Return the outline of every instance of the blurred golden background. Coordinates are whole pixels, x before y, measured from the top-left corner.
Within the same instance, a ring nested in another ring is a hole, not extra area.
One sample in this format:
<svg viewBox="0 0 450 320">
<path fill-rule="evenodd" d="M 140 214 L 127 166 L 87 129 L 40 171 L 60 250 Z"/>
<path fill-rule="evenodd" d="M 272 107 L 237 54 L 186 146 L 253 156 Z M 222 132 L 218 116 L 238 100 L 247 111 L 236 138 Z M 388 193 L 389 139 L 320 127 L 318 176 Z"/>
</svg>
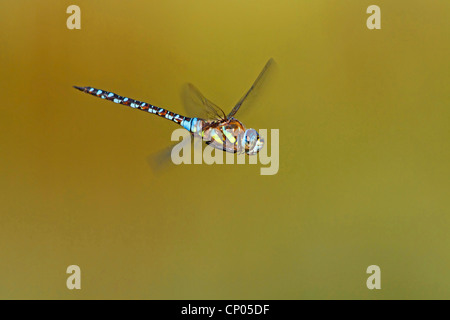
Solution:
<svg viewBox="0 0 450 320">
<path fill-rule="evenodd" d="M 450 188 L 449 1 L 257 1 L 170 0 L 166 1 L 1 1 L 0 5 L 0 146 L 0 299 L 413 299 L 450 298 Z M 256 103 L 241 119 L 248 127 L 280 130 L 280 167 L 277 175 L 260 176 L 261 165 L 175 165 L 156 174 L 148 164 L 147 157 L 169 146 L 174 123 L 78 92 L 71 85 L 96 87 L 183 113 L 180 91 L 184 83 L 193 82 L 205 95 L 227 111 L 242 97 L 270 56 L 277 62 L 276 71 L 261 88 Z M 66 289 L 66 268 L 73 263 L 81 267 L 81 290 Z M 381 268 L 381 290 L 366 289 L 366 268 L 373 263 Z M 81 7 L 81 30 L 66 29 L 67 7 L 73 3 Z M 366 28 L 368 5 L 381 7 L 381 31 Z"/>
</svg>

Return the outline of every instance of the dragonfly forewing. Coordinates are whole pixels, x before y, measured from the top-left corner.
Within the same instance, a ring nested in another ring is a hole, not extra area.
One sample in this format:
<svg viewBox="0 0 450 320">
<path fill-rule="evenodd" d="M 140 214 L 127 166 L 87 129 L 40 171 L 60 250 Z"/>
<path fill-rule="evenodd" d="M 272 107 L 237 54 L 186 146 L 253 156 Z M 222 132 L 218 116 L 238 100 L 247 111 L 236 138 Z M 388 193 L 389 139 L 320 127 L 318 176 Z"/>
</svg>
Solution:
<svg viewBox="0 0 450 320">
<path fill-rule="evenodd" d="M 263 69 L 258 76 L 250 88 L 242 97 L 231 111 L 227 116 L 227 118 L 231 118 L 232 117 L 236 114 L 243 104 L 245 102 L 249 100 L 248 98 L 252 95 L 254 95 L 254 93 L 260 86 L 263 81 L 263 80 L 267 75 L 268 71 L 275 63 L 273 58 L 272 58 L 267 61 L 267 62 Z"/>
</svg>

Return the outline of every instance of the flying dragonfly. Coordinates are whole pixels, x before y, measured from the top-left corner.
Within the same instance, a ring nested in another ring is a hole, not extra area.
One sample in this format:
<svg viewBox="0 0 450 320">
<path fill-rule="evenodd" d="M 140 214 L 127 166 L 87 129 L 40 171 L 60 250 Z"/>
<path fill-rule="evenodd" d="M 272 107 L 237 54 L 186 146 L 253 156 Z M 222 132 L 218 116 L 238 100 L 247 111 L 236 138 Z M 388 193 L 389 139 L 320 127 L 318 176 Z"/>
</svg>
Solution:
<svg viewBox="0 0 450 320">
<path fill-rule="evenodd" d="M 236 153 L 245 153 L 249 155 L 254 155 L 258 153 L 264 145 L 264 140 L 261 138 L 256 130 L 251 128 L 246 129 L 245 125 L 234 117 L 249 96 L 260 83 L 269 67 L 273 64 L 273 59 L 269 59 L 261 72 L 251 87 L 242 97 L 233 108 L 230 113 L 226 114 L 221 108 L 203 96 L 197 88 L 191 84 L 188 85 L 189 90 L 194 94 L 201 103 L 205 117 L 187 117 L 153 105 L 148 103 L 125 97 L 119 95 L 114 93 L 90 87 L 85 87 L 73 86 L 77 89 L 88 94 L 120 104 L 151 113 L 176 123 L 190 132 L 193 136 L 202 138 L 205 142 L 213 147 L 227 152 Z"/>
</svg>

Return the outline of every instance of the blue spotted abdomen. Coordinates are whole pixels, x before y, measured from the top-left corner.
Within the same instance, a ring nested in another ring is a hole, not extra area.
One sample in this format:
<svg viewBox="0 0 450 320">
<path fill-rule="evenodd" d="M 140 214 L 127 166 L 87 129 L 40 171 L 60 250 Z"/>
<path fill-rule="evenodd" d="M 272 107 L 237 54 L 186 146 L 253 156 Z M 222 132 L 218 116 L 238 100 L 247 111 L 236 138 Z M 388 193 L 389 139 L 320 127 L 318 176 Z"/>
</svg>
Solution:
<svg viewBox="0 0 450 320">
<path fill-rule="evenodd" d="M 102 90 L 91 87 L 80 87 L 74 86 L 74 88 L 97 97 L 111 101 L 115 103 L 121 104 L 127 106 L 154 114 L 172 121 L 180 125 L 189 131 L 194 133 L 199 132 L 199 125 L 204 121 L 197 118 L 191 118 L 180 115 L 167 110 L 166 109 L 157 107 L 148 103 L 125 97 L 123 97 L 115 93 Z"/>
</svg>

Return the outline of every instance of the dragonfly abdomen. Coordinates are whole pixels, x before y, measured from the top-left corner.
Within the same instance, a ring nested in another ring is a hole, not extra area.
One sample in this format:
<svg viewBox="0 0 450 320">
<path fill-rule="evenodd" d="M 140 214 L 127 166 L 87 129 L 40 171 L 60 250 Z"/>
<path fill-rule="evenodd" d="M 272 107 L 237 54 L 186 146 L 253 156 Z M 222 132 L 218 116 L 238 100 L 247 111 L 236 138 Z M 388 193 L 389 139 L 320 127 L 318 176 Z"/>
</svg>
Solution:
<svg viewBox="0 0 450 320">
<path fill-rule="evenodd" d="M 167 109 L 157 107 L 148 103 L 125 97 L 123 97 L 115 93 L 102 90 L 91 87 L 82 87 L 74 86 L 74 88 L 97 97 L 111 101 L 115 103 L 125 105 L 137 109 L 151 113 L 172 121 L 180 125 L 189 131 L 194 132 L 198 119 L 186 117 L 167 110 Z"/>
</svg>

